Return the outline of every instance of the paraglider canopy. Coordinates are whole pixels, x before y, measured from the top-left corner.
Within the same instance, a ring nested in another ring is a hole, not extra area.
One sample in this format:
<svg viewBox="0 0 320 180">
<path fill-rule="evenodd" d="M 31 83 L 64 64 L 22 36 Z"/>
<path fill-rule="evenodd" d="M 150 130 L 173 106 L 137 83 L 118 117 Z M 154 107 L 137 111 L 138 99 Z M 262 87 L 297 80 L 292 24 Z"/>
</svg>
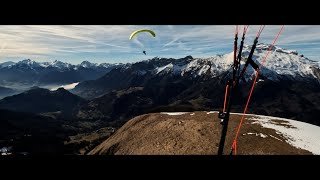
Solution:
<svg viewBox="0 0 320 180">
<path fill-rule="evenodd" d="M 154 38 L 156 36 L 154 32 L 151 30 L 145 29 L 141 29 L 143 30 L 139 30 L 135 31 L 131 34 L 129 38 L 130 40 L 137 34 L 141 32 L 146 32 L 150 33 Z"/>
</svg>

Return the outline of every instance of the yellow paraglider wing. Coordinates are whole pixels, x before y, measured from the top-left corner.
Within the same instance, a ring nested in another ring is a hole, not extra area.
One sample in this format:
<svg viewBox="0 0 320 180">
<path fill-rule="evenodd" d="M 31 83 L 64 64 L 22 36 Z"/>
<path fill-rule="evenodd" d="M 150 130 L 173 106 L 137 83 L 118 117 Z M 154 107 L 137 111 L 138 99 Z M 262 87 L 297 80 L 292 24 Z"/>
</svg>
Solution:
<svg viewBox="0 0 320 180">
<path fill-rule="evenodd" d="M 154 32 L 151 30 L 145 29 L 141 29 L 143 30 L 138 30 L 133 32 L 130 36 L 129 38 L 130 40 L 137 34 L 141 32 L 149 32 L 154 38 L 156 36 Z"/>
</svg>

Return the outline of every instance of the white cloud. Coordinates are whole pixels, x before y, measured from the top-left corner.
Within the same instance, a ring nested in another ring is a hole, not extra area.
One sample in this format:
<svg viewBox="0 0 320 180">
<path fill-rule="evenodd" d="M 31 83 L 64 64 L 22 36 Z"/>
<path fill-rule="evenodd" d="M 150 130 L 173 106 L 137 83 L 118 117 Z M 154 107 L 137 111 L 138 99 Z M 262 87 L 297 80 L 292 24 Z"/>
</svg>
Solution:
<svg viewBox="0 0 320 180">
<path fill-rule="evenodd" d="M 26 26 L 13 26 L 0 26 L 0 58 L 3 59 L 12 57 L 19 58 L 29 58 L 38 57 L 50 59 L 56 59 L 56 57 L 68 57 L 78 59 L 83 56 L 90 57 L 94 57 L 98 54 L 101 57 L 114 57 L 114 59 L 121 59 L 121 57 L 131 57 L 137 59 L 147 57 L 142 55 L 141 48 L 146 49 L 148 54 L 157 56 L 168 55 L 176 56 L 181 54 L 214 55 L 219 53 L 232 51 L 233 38 L 235 26 L 231 25 L 216 26 L 210 25 L 161 25 L 155 26 L 151 25 L 145 26 L 136 26 L 132 25 L 128 26 L 121 25 L 93 26 L 54 25 Z M 287 47 L 293 47 L 300 52 L 304 52 L 306 56 L 315 57 L 320 57 L 320 26 L 299 26 L 287 25 L 277 41 L 276 45 Z M 259 42 L 266 43 L 271 43 L 277 32 L 279 31 L 280 25 L 267 25 L 261 35 Z M 131 41 L 129 40 L 129 36 L 134 30 L 143 28 L 152 29 L 156 32 L 156 38 L 144 38 L 138 37 Z M 246 44 L 252 44 L 259 27 L 258 25 L 249 26 L 246 38 Z M 239 38 L 240 40 L 243 26 L 240 26 Z M 131 61 L 127 59 L 123 61 Z"/>
</svg>

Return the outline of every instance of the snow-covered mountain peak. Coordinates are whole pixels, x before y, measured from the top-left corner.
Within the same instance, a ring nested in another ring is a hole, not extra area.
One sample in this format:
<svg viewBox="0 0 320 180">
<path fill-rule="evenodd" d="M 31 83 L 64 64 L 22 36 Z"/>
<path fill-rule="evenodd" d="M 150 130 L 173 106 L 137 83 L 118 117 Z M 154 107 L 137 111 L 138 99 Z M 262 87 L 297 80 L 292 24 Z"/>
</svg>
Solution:
<svg viewBox="0 0 320 180">
<path fill-rule="evenodd" d="M 298 54 L 297 50 L 289 50 L 281 48 L 277 46 L 273 46 L 273 47 L 265 61 L 264 66 L 261 73 L 267 72 L 266 77 L 270 76 L 283 75 L 291 76 L 293 78 L 308 77 L 312 77 L 316 78 L 316 77 L 312 69 L 314 67 L 319 69 L 319 64 L 317 61 L 313 61 L 303 56 Z M 253 60 L 259 65 L 263 61 L 269 50 L 271 45 L 262 44 L 258 44 L 255 51 L 253 56 Z M 248 56 L 252 46 L 245 46 L 241 55 L 245 58 Z M 254 73 L 252 67 L 250 72 Z"/>
<path fill-rule="evenodd" d="M 51 66 L 59 68 L 68 68 L 72 67 L 72 65 L 68 63 L 65 63 L 61 61 L 55 60 L 51 65 Z"/>
<path fill-rule="evenodd" d="M 8 62 L 0 63 L 0 68 L 12 66 L 13 65 L 17 63 L 10 61 L 6 61 Z"/>
<path fill-rule="evenodd" d="M 29 59 L 25 59 L 25 60 L 20 61 L 16 64 L 21 64 L 32 65 L 30 66 L 34 65 L 37 65 L 38 63 L 34 61 Z"/>
<path fill-rule="evenodd" d="M 276 45 L 274 45 L 273 47 L 272 45 L 271 51 L 279 52 L 280 53 L 291 54 L 298 55 L 298 52 L 295 50 L 288 50 L 280 47 Z M 268 51 L 270 49 L 271 45 L 272 44 L 268 44 L 258 43 L 256 46 L 255 52 L 256 51 Z M 244 44 L 243 51 L 243 53 L 249 53 L 252 47 L 252 45 L 250 45 Z"/>
<path fill-rule="evenodd" d="M 201 76 L 209 76 L 214 77 L 226 72 L 232 72 L 231 66 L 233 63 L 233 57 L 234 53 L 230 52 L 223 55 L 217 55 L 212 57 L 206 58 L 189 58 L 187 57 L 179 59 L 164 59 L 156 57 L 150 60 L 149 63 L 154 61 L 155 67 L 154 71 L 157 74 L 166 74 L 174 72 L 175 75 L 182 75 L 180 76 L 190 75 L 194 77 Z M 264 75 L 264 77 L 274 80 L 278 80 L 280 76 L 285 76 L 289 78 L 302 78 L 306 77 L 313 78 L 318 78 L 314 72 L 314 67 L 319 69 L 319 62 L 310 60 L 302 55 L 299 55 L 296 50 L 288 50 L 277 46 L 273 46 L 265 62 L 260 74 Z M 254 52 L 252 59 L 259 65 L 265 58 L 271 45 L 267 44 L 258 44 Z M 242 69 L 249 54 L 252 46 L 248 45 L 244 45 L 242 54 L 241 69 Z M 254 76 L 255 72 L 253 68 L 249 66 L 245 75 L 245 79 L 248 80 Z M 165 62 L 168 64 L 159 64 L 160 61 Z M 181 59 L 187 59 L 187 61 Z"/>
<path fill-rule="evenodd" d="M 96 67 L 99 65 L 96 63 L 92 63 L 88 61 L 83 61 L 79 66 L 86 68 Z"/>
<path fill-rule="evenodd" d="M 102 63 L 97 66 L 101 67 L 108 68 L 114 65 L 109 63 Z M 116 65 L 118 64 L 113 64 L 115 65 Z"/>
</svg>

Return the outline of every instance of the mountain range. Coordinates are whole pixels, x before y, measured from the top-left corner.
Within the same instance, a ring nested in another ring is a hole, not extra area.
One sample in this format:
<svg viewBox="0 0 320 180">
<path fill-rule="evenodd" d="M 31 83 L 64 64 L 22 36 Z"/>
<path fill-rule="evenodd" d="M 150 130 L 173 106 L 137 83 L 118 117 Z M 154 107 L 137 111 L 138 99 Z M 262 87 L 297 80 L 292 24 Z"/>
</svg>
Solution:
<svg viewBox="0 0 320 180">
<path fill-rule="evenodd" d="M 109 121 L 119 121 L 150 112 L 192 110 L 209 110 L 211 109 L 220 110 L 223 105 L 225 87 L 227 82 L 231 76 L 231 67 L 233 56 L 233 52 L 222 55 L 218 55 L 208 58 L 195 58 L 188 56 L 179 59 L 167 58 L 155 58 L 148 60 L 130 64 L 126 64 L 115 68 L 98 79 L 86 81 L 80 83 L 70 91 L 91 101 L 82 106 L 76 114 L 77 118 L 84 119 L 103 119 Z M 320 85 L 319 80 L 320 71 L 319 62 L 311 60 L 296 51 L 288 50 L 275 46 L 271 50 L 266 62 L 260 73 L 258 81 L 249 106 L 248 112 L 253 113 L 295 119 L 315 124 L 320 125 L 317 115 L 320 111 Z M 250 90 L 255 72 L 252 67 L 248 67 L 245 76 L 240 82 L 239 90 L 235 94 L 236 98 L 232 110 L 236 112 L 242 112 Z M 270 46 L 265 44 L 258 44 L 253 59 L 258 65 L 264 58 Z M 245 46 L 242 53 L 243 59 L 241 63 L 242 68 L 252 46 Z"/>
<path fill-rule="evenodd" d="M 80 82 L 71 92 L 77 95 L 80 102 L 68 104 L 68 108 L 59 107 L 74 119 L 110 122 L 121 122 L 138 115 L 150 112 L 168 111 L 221 110 L 223 103 L 225 86 L 230 77 L 233 52 L 222 55 L 218 55 L 208 58 L 195 58 L 188 56 L 179 59 L 169 58 L 155 58 L 134 63 L 109 65 L 113 68 L 97 79 Z M 287 50 L 274 45 L 261 72 L 247 113 L 253 113 L 295 119 L 319 125 L 320 121 L 316 118 L 320 110 L 320 85 L 319 81 L 320 69 L 318 61 L 313 61 L 293 50 Z M 63 99 L 70 99 L 66 97 L 53 100 L 48 94 L 53 94 L 53 92 L 42 90 L 33 91 L 6 98 L 0 102 L 0 107 L 6 109 L 36 113 L 54 112 L 57 107 L 37 111 L 43 107 L 47 107 L 46 103 L 53 101 L 55 105 L 63 103 Z M 48 63 L 39 63 L 29 60 L 9 65 L 3 68 L 13 68 L 32 67 L 33 69 L 55 67 L 59 69 L 71 69 L 75 70 L 87 67 L 98 67 L 103 66 L 87 62 L 84 62 L 77 66 L 60 62 Z M 250 66 L 240 83 L 239 90 L 235 94 L 234 106 L 232 110 L 236 112 L 242 112 L 247 99 L 255 72 Z M 253 59 L 257 64 L 263 60 L 270 46 L 265 44 L 258 44 Z M 244 46 L 242 54 L 243 59 L 241 64 L 242 68 L 252 46 Z M 40 96 L 41 101 L 30 100 Z M 33 109 L 24 107 L 35 104 Z M 67 91 L 61 88 L 57 92 Z M 25 105 L 20 108 L 21 103 Z M 47 94 L 45 97 L 40 94 Z M 88 100 L 80 99 L 80 97 Z"/>
<path fill-rule="evenodd" d="M 0 85 L 8 87 L 12 86 L 12 84 L 22 84 L 28 86 L 33 86 L 53 84 L 60 85 L 67 84 L 89 80 L 95 79 L 103 75 L 108 72 L 115 67 L 122 64 L 114 64 L 104 63 L 98 64 L 85 61 L 77 65 L 67 63 L 56 60 L 52 62 L 37 62 L 29 59 L 25 59 L 16 63 L 14 62 L 5 62 L 0 64 Z"/>
</svg>

